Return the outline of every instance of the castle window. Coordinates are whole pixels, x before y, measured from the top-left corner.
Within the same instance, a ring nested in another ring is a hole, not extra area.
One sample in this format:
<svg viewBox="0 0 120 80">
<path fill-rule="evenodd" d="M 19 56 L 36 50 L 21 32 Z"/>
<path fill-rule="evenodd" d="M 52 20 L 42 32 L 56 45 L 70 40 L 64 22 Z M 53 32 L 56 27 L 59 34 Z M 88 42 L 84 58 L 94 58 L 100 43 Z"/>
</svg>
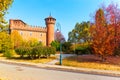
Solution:
<svg viewBox="0 0 120 80">
<path fill-rule="evenodd" d="M 32 32 L 30 32 L 30 36 L 32 36 Z"/>
<path fill-rule="evenodd" d="M 21 30 L 20 35 L 23 35 L 23 32 Z"/>
</svg>

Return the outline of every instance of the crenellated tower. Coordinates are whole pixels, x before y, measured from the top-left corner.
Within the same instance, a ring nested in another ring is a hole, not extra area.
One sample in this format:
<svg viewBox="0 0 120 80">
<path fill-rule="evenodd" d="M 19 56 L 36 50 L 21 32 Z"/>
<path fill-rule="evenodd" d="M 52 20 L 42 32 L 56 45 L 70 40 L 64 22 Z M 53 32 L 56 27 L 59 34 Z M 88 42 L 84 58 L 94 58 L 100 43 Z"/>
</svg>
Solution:
<svg viewBox="0 0 120 80">
<path fill-rule="evenodd" d="M 46 38 L 47 36 L 46 41 L 47 39 L 46 43 L 47 41 L 47 46 L 50 46 L 51 42 L 54 41 L 54 26 L 56 21 L 55 17 L 54 19 L 51 15 L 49 17 L 45 18 L 45 21 L 47 29 L 47 34 Z"/>
</svg>

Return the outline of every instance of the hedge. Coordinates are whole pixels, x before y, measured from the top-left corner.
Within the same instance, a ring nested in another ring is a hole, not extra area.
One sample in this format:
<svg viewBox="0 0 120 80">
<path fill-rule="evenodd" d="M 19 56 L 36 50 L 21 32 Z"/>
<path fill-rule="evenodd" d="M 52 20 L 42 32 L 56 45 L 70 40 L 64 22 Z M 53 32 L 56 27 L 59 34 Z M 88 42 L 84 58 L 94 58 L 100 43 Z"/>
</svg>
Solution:
<svg viewBox="0 0 120 80">
<path fill-rule="evenodd" d="M 21 46 L 15 49 L 15 50 L 17 54 L 21 56 L 22 59 L 25 55 L 26 55 L 32 59 L 44 57 L 48 58 L 46 57 L 50 57 L 51 54 L 55 55 L 54 54 L 56 53 L 56 49 L 53 47 L 44 47 L 40 46 L 30 47 L 25 47 Z"/>
</svg>

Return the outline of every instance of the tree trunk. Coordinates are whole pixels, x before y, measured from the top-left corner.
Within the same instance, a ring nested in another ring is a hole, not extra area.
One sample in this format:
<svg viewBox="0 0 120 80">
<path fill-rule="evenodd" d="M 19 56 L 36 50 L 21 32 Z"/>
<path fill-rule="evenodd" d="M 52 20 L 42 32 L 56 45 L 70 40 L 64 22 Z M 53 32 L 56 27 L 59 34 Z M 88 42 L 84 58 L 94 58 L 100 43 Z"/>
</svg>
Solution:
<svg viewBox="0 0 120 80">
<path fill-rule="evenodd" d="M 102 62 L 105 62 L 106 60 L 105 56 L 102 55 L 101 58 L 102 58 Z"/>
</svg>

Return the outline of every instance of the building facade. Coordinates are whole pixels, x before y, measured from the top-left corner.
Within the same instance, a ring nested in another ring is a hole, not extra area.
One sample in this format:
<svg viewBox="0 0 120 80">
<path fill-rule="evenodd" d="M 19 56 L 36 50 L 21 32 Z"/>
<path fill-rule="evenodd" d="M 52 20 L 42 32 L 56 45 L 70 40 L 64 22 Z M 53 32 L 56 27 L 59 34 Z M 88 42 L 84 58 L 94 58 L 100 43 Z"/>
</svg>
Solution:
<svg viewBox="0 0 120 80">
<path fill-rule="evenodd" d="M 54 27 L 56 20 L 56 19 L 51 16 L 50 16 L 46 18 L 45 17 L 45 21 L 46 27 L 34 26 L 27 25 L 26 23 L 21 20 L 15 19 L 10 19 L 9 24 L 10 35 L 13 31 L 18 31 L 20 35 L 21 35 L 24 40 L 28 40 L 32 38 L 36 39 L 41 42 L 46 46 L 50 46 L 51 42 L 54 41 Z"/>
</svg>

